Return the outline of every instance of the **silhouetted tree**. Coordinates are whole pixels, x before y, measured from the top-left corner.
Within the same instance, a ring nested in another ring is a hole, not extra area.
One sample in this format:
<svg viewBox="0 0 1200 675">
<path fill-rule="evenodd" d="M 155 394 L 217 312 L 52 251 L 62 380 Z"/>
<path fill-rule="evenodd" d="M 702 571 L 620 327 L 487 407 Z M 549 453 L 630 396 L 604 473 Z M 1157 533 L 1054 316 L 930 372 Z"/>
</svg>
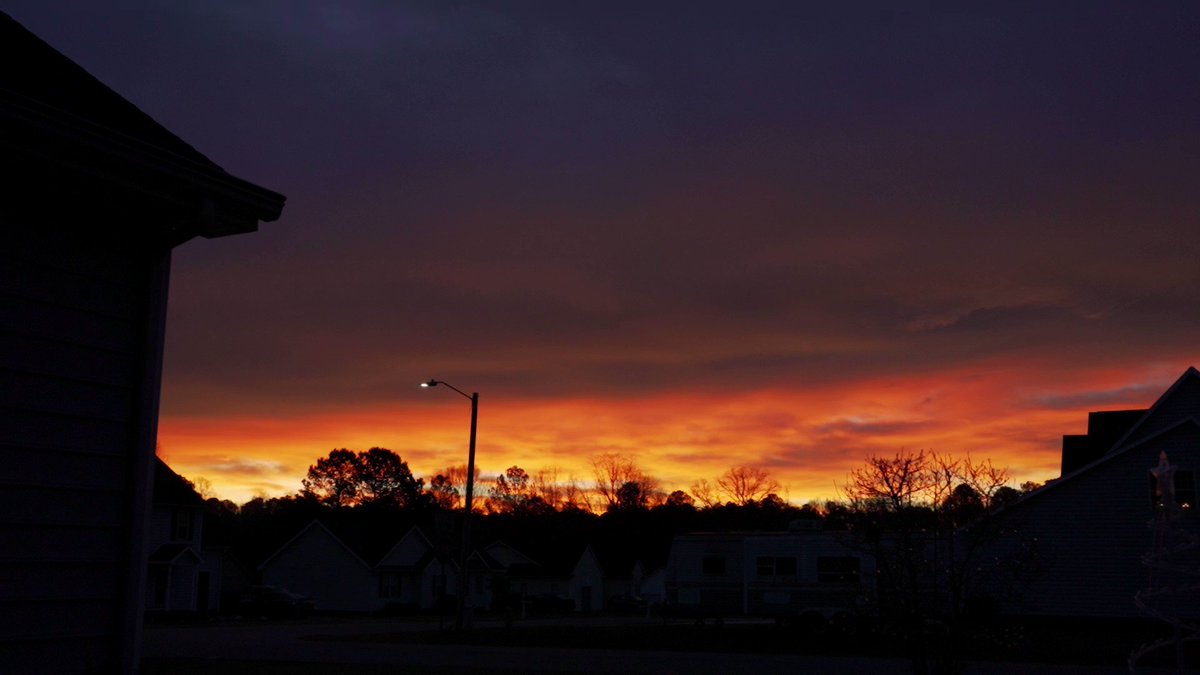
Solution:
<svg viewBox="0 0 1200 675">
<path fill-rule="evenodd" d="M 342 448 L 332 450 L 327 457 L 320 458 L 308 468 L 307 476 L 302 482 L 304 491 L 315 496 L 319 501 L 327 505 L 338 507 L 350 506 L 357 503 L 360 489 L 359 480 L 359 464 L 357 454 L 347 449 Z"/>
<path fill-rule="evenodd" d="M 637 483 L 638 489 L 639 501 L 645 504 L 651 504 L 658 493 L 659 481 L 643 472 L 638 466 L 635 460 L 627 456 L 613 453 L 598 456 L 592 460 L 597 492 L 606 503 L 609 509 L 617 508 L 620 504 L 619 491 L 629 483 Z"/>
<path fill-rule="evenodd" d="M 434 504 L 441 509 L 450 510 L 456 508 L 460 499 L 459 491 L 448 477 L 442 474 L 438 474 L 430 481 L 428 489 Z"/>
<path fill-rule="evenodd" d="M 735 504 L 744 505 L 752 501 L 760 500 L 781 489 L 781 485 L 764 470 L 756 467 L 736 466 L 730 468 L 716 480 L 717 490 Z"/>
<path fill-rule="evenodd" d="M 563 488 L 558 482 L 558 469 L 553 467 L 539 469 L 531 478 L 531 495 L 541 500 L 546 505 L 555 509 L 560 508 L 564 500 Z"/>
<path fill-rule="evenodd" d="M 668 507 L 689 507 L 694 508 L 695 501 L 687 492 L 680 490 L 675 490 L 667 496 L 664 505 Z"/>
<path fill-rule="evenodd" d="M 610 510 L 614 510 L 627 512 L 633 510 L 646 509 L 648 506 L 648 497 L 644 491 L 642 485 L 635 481 L 627 481 L 617 490 L 616 497 L 616 503 L 610 506 Z"/>
<path fill-rule="evenodd" d="M 1022 493 L 1011 487 L 1005 486 L 998 488 L 992 498 L 992 502 L 991 506 L 994 508 L 1000 508 L 1016 502 L 1021 497 Z"/>
<path fill-rule="evenodd" d="M 720 500 L 716 490 L 712 484 L 706 479 L 697 479 L 690 487 L 690 494 L 705 508 L 712 508 L 721 504 Z"/>
<path fill-rule="evenodd" d="M 394 451 L 374 446 L 364 453 L 358 453 L 358 465 L 359 499 L 362 504 L 370 502 L 407 507 L 415 507 L 422 503 L 423 480 L 415 477 L 406 463 Z"/>
<path fill-rule="evenodd" d="M 344 448 L 334 450 L 309 467 L 307 476 L 303 481 L 303 493 L 311 495 L 327 506 L 345 507 L 368 503 L 383 506 L 415 507 L 423 503 L 422 494 L 423 480 L 414 477 L 407 464 L 394 452 L 384 448 L 374 447 L 365 452 L 356 453 Z"/>
<path fill-rule="evenodd" d="M 511 513 L 523 511 L 530 500 L 531 496 L 530 477 L 526 471 L 520 467 L 515 465 L 506 469 L 504 474 L 498 475 L 489 491 L 487 506 L 489 511 L 499 513 Z"/>
<path fill-rule="evenodd" d="M 998 534 L 985 519 L 994 500 L 1007 479 L 1007 471 L 994 467 L 990 460 L 982 462 L 953 458 L 922 450 L 901 450 L 892 457 L 869 456 L 864 466 L 851 472 L 845 491 L 852 509 L 850 528 L 860 543 L 872 550 L 876 560 L 881 610 L 905 632 L 912 651 L 914 672 L 934 672 L 953 663 L 954 640 L 944 638 L 936 645 L 919 629 L 929 617 L 953 618 L 964 610 L 979 566 L 976 558 L 980 548 Z"/>
</svg>

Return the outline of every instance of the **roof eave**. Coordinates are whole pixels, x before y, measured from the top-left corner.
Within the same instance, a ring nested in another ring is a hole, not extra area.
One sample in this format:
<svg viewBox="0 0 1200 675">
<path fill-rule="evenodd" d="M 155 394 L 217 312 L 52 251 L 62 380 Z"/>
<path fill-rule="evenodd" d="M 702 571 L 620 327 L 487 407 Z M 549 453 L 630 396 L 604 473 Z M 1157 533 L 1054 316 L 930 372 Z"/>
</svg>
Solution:
<svg viewBox="0 0 1200 675">
<path fill-rule="evenodd" d="M 211 238 L 256 231 L 259 223 L 279 219 L 286 197 L 229 174 L 215 164 L 195 160 L 89 121 L 9 90 L 0 88 L 0 147 L 64 169 L 69 174 L 82 174 L 117 188 L 144 193 L 175 204 L 190 214 L 179 237 L 180 241 L 196 236 Z M 159 180 L 152 182 L 138 179 L 151 173 Z"/>
</svg>

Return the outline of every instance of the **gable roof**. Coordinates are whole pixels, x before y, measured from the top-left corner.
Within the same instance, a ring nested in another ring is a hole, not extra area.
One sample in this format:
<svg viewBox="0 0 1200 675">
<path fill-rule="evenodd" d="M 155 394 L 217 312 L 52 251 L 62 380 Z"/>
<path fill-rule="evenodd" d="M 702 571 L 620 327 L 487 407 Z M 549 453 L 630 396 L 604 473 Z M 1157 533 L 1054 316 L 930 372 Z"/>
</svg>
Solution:
<svg viewBox="0 0 1200 675">
<path fill-rule="evenodd" d="M 1117 440 L 1108 454 L 1117 454 L 1138 441 L 1142 437 L 1147 437 L 1174 425 L 1179 419 L 1194 418 L 1200 413 L 1200 371 L 1191 365 L 1157 400 L 1126 433 Z"/>
<path fill-rule="evenodd" d="M 148 561 L 151 564 L 162 564 L 169 565 L 173 564 L 186 554 L 194 562 L 200 562 L 200 558 L 190 546 L 180 543 L 168 543 L 160 546 L 149 556 Z"/>
<path fill-rule="evenodd" d="M 419 526 L 413 526 L 399 539 L 376 561 L 375 566 L 381 568 L 385 566 L 390 569 L 395 568 L 413 570 L 422 570 L 433 561 L 439 558 L 432 543 Z M 406 564 L 399 564 L 391 559 L 394 553 L 403 545 L 410 540 L 414 540 L 424 548 L 416 560 Z M 452 558 L 446 557 L 441 560 L 454 565 Z"/>
<path fill-rule="evenodd" d="M 318 520 L 313 520 L 259 564 L 257 569 L 261 571 L 275 558 L 281 554 L 311 530 L 318 532 L 324 535 L 348 555 L 366 568 L 373 568 L 368 563 L 326 526 Z"/>
<path fill-rule="evenodd" d="M 160 506 L 178 506 L 201 507 L 205 506 L 205 501 L 194 489 L 192 484 L 174 471 L 160 458 L 156 456 L 153 477 L 152 504 Z"/>
<path fill-rule="evenodd" d="M 39 182 L 58 181 L 62 185 L 40 185 L 42 199 L 69 184 L 85 186 L 103 196 L 113 191 L 134 193 L 172 204 L 175 211 L 187 214 L 186 220 L 170 224 L 177 244 L 193 236 L 215 237 L 257 230 L 257 222 L 277 220 L 282 210 L 285 197 L 233 176 L 4 13 L 0 11 L 0 159 L 22 169 L 21 174 L 37 174 Z"/>
<path fill-rule="evenodd" d="M 220 167 L 104 84 L 88 72 L 32 33 L 7 14 L 0 11 L 0 60 L 15 67 L 0 68 L 0 88 L 5 94 L 22 96 L 27 104 L 62 113 L 171 153 L 182 159 L 216 169 Z M 29 61 L 36 61 L 35 68 Z"/>
<path fill-rule="evenodd" d="M 1175 430 L 1190 425 L 1200 428 L 1200 371 L 1191 365 L 1120 438 L 1107 453 L 1095 460 L 1024 496 L 1001 510 L 1017 508 L 1048 493 L 1054 493 L 1059 486 L 1089 472 L 1095 468 L 1105 464 L 1133 449 L 1141 446 Z"/>
</svg>

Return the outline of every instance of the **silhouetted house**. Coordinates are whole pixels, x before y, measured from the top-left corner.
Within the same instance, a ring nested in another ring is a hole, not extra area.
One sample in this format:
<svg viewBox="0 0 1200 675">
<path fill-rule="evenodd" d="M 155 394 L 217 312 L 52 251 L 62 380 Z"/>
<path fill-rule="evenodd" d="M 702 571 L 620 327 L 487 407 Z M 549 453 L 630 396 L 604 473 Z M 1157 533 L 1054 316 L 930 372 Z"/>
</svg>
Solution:
<svg viewBox="0 0 1200 675">
<path fill-rule="evenodd" d="M 170 251 L 189 239 L 250 232 L 280 215 L 284 197 L 233 177 L 4 14 L 0 13 L 0 170 L 5 186 L 0 212 L 0 400 L 0 563 L 5 577 L 0 602 L 0 663 L 7 673 L 132 672 L 137 664 L 149 549 L 145 535 L 150 506 Z"/>
<path fill-rule="evenodd" d="M 634 605 L 661 604 L 664 592 L 663 583 L 667 551 L 639 551 L 627 546 L 608 546 L 597 547 L 597 558 L 603 571 L 603 593 L 606 609 L 626 609 Z"/>
<path fill-rule="evenodd" d="M 827 618 L 871 610 L 874 600 L 875 560 L 833 533 L 815 530 L 786 532 L 702 533 L 677 536 L 673 540 L 665 574 L 665 610 L 668 614 L 712 618 L 740 615 L 791 617 L 818 615 Z"/>
<path fill-rule="evenodd" d="M 209 608 L 211 600 L 212 582 L 210 571 L 202 569 L 202 543 L 204 502 L 191 485 L 156 456 L 153 480 L 152 505 L 147 538 L 149 552 L 145 601 L 147 610 L 153 612 L 194 612 Z"/>
<path fill-rule="evenodd" d="M 1171 525 L 1186 537 L 1200 535 L 1196 512 L 1196 476 L 1200 466 L 1200 373 L 1190 367 L 1148 410 L 1090 413 L 1087 437 L 1064 437 L 1064 473 L 1061 478 L 1021 499 L 1000 513 L 1003 524 L 1015 532 L 993 546 L 993 558 L 1000 562 L 989 581 L 992 594 L 1003 612 L 1057 616 L 1120 617 L 1143 616 L 1134 603 L 1134 594 L 1154 583 L 1166 583 L 1169 576 L 1142 563 L 1144 555 L 1170 553 L 1162 548 L 1170 543 L 1147 525 L 1165 515 L 1152 473 L 1164 451 L 1174 468 L 1172 484 L 1176 500 L 1182 505 Z M 1164 600 L 1187 605 L 1186 613 L 1200 616 L 1200 597 L 1193 592 Z M 1200 569 L 1195 558 L 1175 561 Z"/>
<path fill-rule="evenodd" d="M 593 547 L 589 545 L 584 550 L 571 570 L 568 587 L 568 597 L 573 601 L 576 611 L 587 612 L 606 610 L 607 606 L 606 580 L 605 571 L 594 553 Z"/>
<path fill-rule="evenodd" d="M 426 610 L 435 608 L 444 596 L 454 593 L 457 567 L 450 561 L 437 556 L 430 540 L 415 526 L 381 554 L 375 553 L 378 547 L 371 544 L 373 537 L 356 534 L 348 528 L 339 533 L 319 521 L 312 521 L 259 566 L 262 582 L 267 585 L 279 586 L 314 599 L 318 611 L 373 613 L 385 611 Z"/>
<path fill-rule="evenodd" d="M 530 584 L 544 576 L 545 570 L 541 564 L 505 542 L 496 541 L 480 549 L 474 550 L 468 558 L 468 593 L 466 599 L 467 606 L 476 609 L 486 610 L 497 607 L 503 593 L 517 593 L 521 591 L 513 585 L 524 582 L 528 589 Z"/>
</svg>

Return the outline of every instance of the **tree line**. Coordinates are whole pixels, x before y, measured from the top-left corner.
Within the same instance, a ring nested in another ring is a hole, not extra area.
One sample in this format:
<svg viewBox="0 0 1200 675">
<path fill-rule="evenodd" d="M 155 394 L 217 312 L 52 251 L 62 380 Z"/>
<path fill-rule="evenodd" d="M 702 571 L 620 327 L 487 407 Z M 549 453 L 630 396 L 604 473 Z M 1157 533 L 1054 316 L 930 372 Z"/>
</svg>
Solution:
<svg viewBox="0 0 1200 675">
<path fill-rule="evenodd" d="M 580 510 L 598 513 L 652 508 L 663 505 L 713 507 L 731 504 L 742 506 L 766 499 L 783 502 L 780 483 L 759 467 L 734 466 L 713 480 L 697 480 L 689 491 L 664 492 L 658 479 L 642 469 L 632 457 L 611 452 L 593 457 L 591 483 L 586 484 L 574 475 L 561 477 L 557 468 L 543 468 L 532 472 L 515 465 L 486 480 L 476 468 L 475 490 L 482 498 L 474 507 L 486 513 L 543 512 L 550 510 Z M 367 505 L 452 510 L 462 508 L 467 474 L 465 465 L 447 467 L 435 473 L 428 482 L 414 475 L 407 463 L 395 451 L 374 446 L 368 450 L 357 452 L 344 448 L 335 449 L 309 466 L 297 498 L 313 500 L 330 508 L 350 508 Z"/>
<path fill-rule="evenodd" d="M 476 499 L 472 509 L 487 514 L 535 514 L 553 511 L 581 511 L 596 514 L 654 509 L 659 507 L 709 509 L 767 504 L 781 509 L 791 505 L 780 495 L 784 486 L 762 467 L 735 465 L 713 479 L 696 479 L 687 490 L 663 491 L 660 481 L 627 455 L 608 453 L 592 457 L 590 485 L 575 475 L 561 476 L 557 468 L 541 468 L 531 473 L 516 464 L 487 479 L 476 466 L 474 479 Z M 832 516 L 836 522 L 845 513 L 872 514 L 877 518 L 887 514 L 951 520 L 955 526 L 1011 502 L 1041 484 L 1030 482 L 1012 488 L 1007 471 L 986 460 L 981 462 L 920 450 L 902 450 L 892 457 L 868 456 L 860 467 L 852 470 L 839 488 L 840 499 L 805 504 L 801 509 L 807 515 Z M 462 510 L 466 479 L 466 465 L 448 466 L 434 473 L 427 485 L 394 450 L 374 446 L 364 452 L 335 448 L 309 466 L 299 491 L 286 499 L 310 502 L 332 509 L 363 507 L 415 510 Z M 269 499 L 256 498 L 241 506 L 225 500 L 222 507 L 229 512 L 260 505 Z M 193 483 L 204 493 L 211 493 L 210 483 L 202 476 Z"/>
</svg>

